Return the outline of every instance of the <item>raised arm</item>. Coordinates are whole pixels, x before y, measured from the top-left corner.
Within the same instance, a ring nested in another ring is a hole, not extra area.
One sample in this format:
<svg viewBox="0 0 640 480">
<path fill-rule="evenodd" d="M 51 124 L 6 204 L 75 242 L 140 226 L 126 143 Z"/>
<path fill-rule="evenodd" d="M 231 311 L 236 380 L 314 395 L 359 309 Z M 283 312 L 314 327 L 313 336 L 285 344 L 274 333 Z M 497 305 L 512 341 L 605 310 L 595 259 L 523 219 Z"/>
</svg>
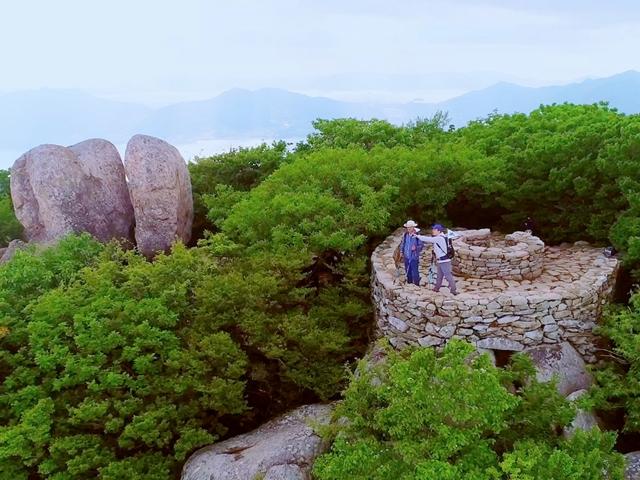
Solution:
<svg viewBox="0 0 640 480">
<path fill-rule="evenodd" d="M 434 244 L 436 241 L 437 237 L 433 236 L 416 235 L 417 238 L 422 242 Z"/>
</svg>

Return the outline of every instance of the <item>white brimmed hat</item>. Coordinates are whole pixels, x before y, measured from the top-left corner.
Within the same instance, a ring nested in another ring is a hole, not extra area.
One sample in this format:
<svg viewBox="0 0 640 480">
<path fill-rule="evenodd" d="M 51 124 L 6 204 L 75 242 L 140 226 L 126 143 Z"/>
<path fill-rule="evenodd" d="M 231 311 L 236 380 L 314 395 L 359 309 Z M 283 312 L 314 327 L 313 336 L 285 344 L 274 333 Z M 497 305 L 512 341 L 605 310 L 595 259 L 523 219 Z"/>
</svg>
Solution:
<svg viewBox="0 0 640 480">
<path fill-rule="evenodd" d="M 408 220 L 403 226 L 406 228 L 409 228 L 414 227 L 414 228 L 418 226 L 418 224 L 412 220 Z"/>
</svg>

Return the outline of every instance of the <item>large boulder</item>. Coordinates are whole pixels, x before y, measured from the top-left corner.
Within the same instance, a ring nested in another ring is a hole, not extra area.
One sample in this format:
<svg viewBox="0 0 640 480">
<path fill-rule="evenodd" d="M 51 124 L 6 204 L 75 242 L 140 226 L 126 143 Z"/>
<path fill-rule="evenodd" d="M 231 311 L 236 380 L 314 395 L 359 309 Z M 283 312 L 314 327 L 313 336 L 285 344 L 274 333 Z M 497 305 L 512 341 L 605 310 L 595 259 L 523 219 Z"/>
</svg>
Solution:
<svg viewBox="0 0 640 480">
<path fill-rule="evenodd" d="M 4 248 L 0 257 L 0 263 L 4 263 L 10 261 L 13 257 L 17 251 L 23 249 L 27 247 L 26 243 L 18 239 L 15 239 L 10 242 L 6 248 Z"/>
<path fill-rule="evenodd" d="M 98 182 L 99 186 L 94 189 L 93 208 L 97 208 L 92 215 L 94 221 L 92 234 L 100 240 L 104 241 L 114 238 L 124 238 L 133 240 L 133 226 L 134 216 L 125 175 L 124 166 L 119 153 L 113 144 L 103 139 L 90 139 L 68 147 L 76 154 L 91 182 Z"/>
<path fill-rule="evenodd" d="M 636 451 L 629 453 L 625 454 L 626 465 L 625 474 L 625 480 L 640 480 L 640 451 Z"/>
<path fill-rule="evenodd" d="M 311 467 L 316 457 L 325 451 L 327 444 L 313 431 L 312 424 L 328 424 L 334 407 L 330 405 L 315 404 L 301 407 L 271 421 L 253 431 L 201 449 L 196 452 L 188 459 L 183 468 L 181 480 L 253 480 L 257 478 L 288 480 L 309 480 Z"/>
<path fill-rule="evenodd" d="M 71 232 L 89 232 L 102 242 L 115 238 L 129 238 L 133 219 L 122 163 L 116 148 L 107 141 L 94 139 L 68 148 L 56 145 L 41 145 L 29 151 L 16 160 L 11 170 L 11 193 L 16 216 L 23 226 L 27 240 L 41 243 L 50 242 Z"/>
<path fill-rule="evenodd" d="M 557 386 L 559 393 L 565 396 L 582 389 L 588 389 L 591 385 L 593 380 L 587 369 L 584 361 L 578 352 L 567 342 L 557 344 L 542 345 L 526 349 L 525 353 L 530 356 L 537 371 L 536 376 L 537 380 L 543 382 L 550 381 L 555 375 L 558 381 Z"/>
<path fill-rule="evenodd" d="M 577 408 L 575 417 L 571 424 L 567 426 L 563 429 L 563 436 L 568 439 L 574 435 L 576 431 L 581 430 L 587 431 L 595 428 L 599 428 L 599 424 L 598 419 L 593 412 L 584 410 L 580 408 Z M 584 389 L 573 392 L 566 397 L 569 402 L 577 402 L 578 399 L 588 392 Z"/>
<path fill-rule="evenodd" d="M 135 135 L 128 143 L 125 154 L 125 169 L 129 184 L 129 191 L 135 214 L 135 237 L 139 251 L 149 257 L 160 251 L 167 251 L 176 240 L 189 242 L 193 217 L 193 202 L 190 178 L 186 163 L 176 148 L 164 141 L 154 137 L 143 135 Z"/>
</svg>

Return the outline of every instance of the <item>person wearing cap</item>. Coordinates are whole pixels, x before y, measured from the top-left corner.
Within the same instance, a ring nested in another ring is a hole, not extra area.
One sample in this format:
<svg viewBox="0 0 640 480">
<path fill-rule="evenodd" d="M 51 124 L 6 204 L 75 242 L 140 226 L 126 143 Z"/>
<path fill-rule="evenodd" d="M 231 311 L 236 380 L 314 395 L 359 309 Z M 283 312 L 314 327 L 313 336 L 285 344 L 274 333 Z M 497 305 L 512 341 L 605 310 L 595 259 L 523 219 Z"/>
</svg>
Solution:
<svg viewBox="0 0 640 480">
<path fill-rule="evenodd" d="M 408 220 L 404 225 L 405 229 L 400 245 L 400 249 L 404 262 L 405 270 L 407 277 L 407 283 L 418 285 L 420 281 L 419 270 L 419 258 L 424 244 L 416 236 L 419 231 L 417 223 L 412 220 Z"/>
<path fill-rule="evenodd" d="M 443 278 L 447 279 L 449 290 L 453 295 L 457 295 L 456 284 L 452 274 L 451 260 L 447 255 L 447 236 L 443 233 L 447 230 L 440 224 L 435 224 L 432 228 L 432 236 L 414 235 L 420 242 L 431 243 L 437 260 L 436 266 L 437 270 L 436 282 L 433 291 L 438 292 L 441 287 Z"/>
</svg>

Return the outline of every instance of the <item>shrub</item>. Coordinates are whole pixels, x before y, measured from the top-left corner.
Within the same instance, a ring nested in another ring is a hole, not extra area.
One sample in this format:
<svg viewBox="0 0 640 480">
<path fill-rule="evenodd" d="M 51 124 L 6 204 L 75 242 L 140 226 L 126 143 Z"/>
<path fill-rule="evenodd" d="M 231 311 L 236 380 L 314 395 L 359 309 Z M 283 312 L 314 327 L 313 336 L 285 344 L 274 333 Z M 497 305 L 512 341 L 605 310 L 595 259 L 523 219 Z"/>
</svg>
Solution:
<svg viewBox="0 0 640 480">
<path fill-rule="evenodd" d="M 212 330 L 197 336 L 188 327 L 188 318 L 182 309 L 188 306 L 188 286 L 208 264 L 181 248 L 151 264 L 132 252 L 126 253 L 112 247 L 103 253 L 93 268 L 87 268 L 69 276 L 69 283 L 62 283 L 34 298 L 9 327 L 17 331 L 9 336 L 26 337 L 15 354 L 5 357 L 8 371 L 0 391 L 3 425 L 0 431 L 0 468 L 24 478 L 36 472 L 47 478 L 122 478 L 119 474 L 128 470 L 127 478 L 170 478 L 179 462 L 196 447 L 214 440 L 227 431 L 219 417 L 241 413 L 247 408 L 243 396 L 247 357 L 227 332 Z M 32 254 L 25 254 L 9 265 L 15 271 L 27 258 L 40 259 Z M 58 248 L 44 255 L 59 256 Z"/>
<path fill-rule="evenodd" d="M 336 411 L 336 418 L 340 419 L 331 452 L 320 457 L 314 467 L 314 473 L 320 480 L 351 479 L 496 479 L 509 478 L 530 479 L 545 478 L 552 479 L 579 478 L 586 470 L 591 476 L 583 478 L 602 478 L 603 467 L 609 472 L 609 478 L 622 478 L 622 460 L 620 455 L 612 453 L 613 439 L 612 435 L 589 432 L 567 443 L 555 433 L 573 417 L 572 409 L 551 384 L 539 384 L 529 376 L 530 368 L 522 357 L 510 370 L 504 372 L 494 367 L 486 356 L 478 356 L 471 345 L 452 339 L 439 355 L 432 349 L 417 349 L 410 353 L 391 353 L 385 362 L 371 368 L 363 363 L 345 393 L 345 398 Z M 525 386 L 511 392 L 513 378 L 526 379 Z M 510 444 L 502 438 L 507 432 L 511 440 Z M 520 429 L 524 425 L 536 425 L 531 429 Z"/>
<path fill-rule="evenodd" d="M 205 228 L 212 229 L 219 221 L 225 217 L 225 213 L 242 197 L 242 193 L 251 190 L 277 169 L 288 158 L 287 145 L 283 140 L 269 145 L 265 144 L 255 147 L 234 149 L 228 152 L 203 158 L 196 158 L 189 166 L 194 199 L 194 228 L 195 237 L 200 238 Z M 207 211 L 213 208 L 218 211 L 211 223 L 207 221 Z M 220 199 L 222 192 L 231 194 Z"/>
<path fill-rule="evenodd" d="M 619 356 L 623 363 L 623 368 L 611 363 L 607 368 L 597 372 L 598 387 L 593 393 L 596 402 L 600 408 L 611 409 L 624 409 L 624 430 L 628 432 L 640 432 L 640 293 L 636 292 L 631 298 L 629 305 L 610 312 L 605 318 L 601 332 L 612 340 L 614 352 Z"/>
<path fill-rule="evenodd" d="M 290 287 L 302 274 L 291 269 L 280 275 L 276 268 L 284 268 L 286 259 L 255 255 L 247 258 L 238 255 L 243 250 L 219 236 L 192 250 L 176 244 L 170 255 L 159 255 L 152 264 L 132 251 L 126 252 L 114 245 L 102 246 L 86 236 L 65 238 L 54 249 L 21 251 L 12 262 L 0 267 L 0 316 L 2 323 L 0 370 L 4 376 L 0 389 L 0 474 L 27 478 L 37 474 L 49 478 L 121 478 L 126 471 L 129 478 L 173 478 L 186 456 L 199 446 L 210 443 L 243 424 L 249 425 L 313 395 L 326 399 L 338 391 L 344 376 L 344 363 L 353 354 L 352 333 L 344 318 L 361 315 L 350 300 L 333 309 L 319 301 L 310 306 L 305 301 L 306 289 Z"/>
<path fill-rule="evenodd" d="M 14 213 L 13 206 L 10 195 L 9 178 L 9 172 L 5 170 L 0 170 L 0 247 L 7 245 L 10 241 L 21 237 L 22 233 L 22 227 L 16 218 Z"/>
</svg>

